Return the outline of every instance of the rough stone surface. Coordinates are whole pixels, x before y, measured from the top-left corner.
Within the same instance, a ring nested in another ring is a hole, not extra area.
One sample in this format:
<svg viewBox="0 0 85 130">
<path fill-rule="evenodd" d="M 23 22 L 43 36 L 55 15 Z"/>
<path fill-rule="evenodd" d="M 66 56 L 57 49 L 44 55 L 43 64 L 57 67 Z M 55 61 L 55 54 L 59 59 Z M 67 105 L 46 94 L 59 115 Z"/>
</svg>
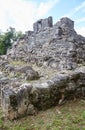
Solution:
<svg viewBox="0 0 85 130">
<path fill-rule="evenodd" d="M 41 19 L 39 20 L 35 23 L 33 25 L 34 32 L 37 33 L 42 30 L 48 27 L 52 27 L 53 26 L 52 17 L 48 17 L 47 19 Z"/>
<path fill-rule="evenodd" d="M 74 22 L 68 18 L 63 18 L 54 25 L 52 25 L 52 17 L 47 18 L 49 19 L 40 20 L 35 23 L 34 24 L 34 32 L 28 31 L 29 32 L 25 34 L 24 38 L 16 43 L 13 44 L 13 48 L 12 49 L 8 51 L 7 55 L 8 59 L 12 58 L 14 60 L 20 59 L 25 61 L 29 63 L 30 62 L 38 65 L 39 66 L 43 66 L 43 65 L 52 67 L 60 70 L 67 69 L 73 69 L 79 66 L 77 65 L 82 63 L 85 62 L 85 38 L 77 34 L 75 30 L 74 29 Z M 39 22 L 41 23 L 39 27 L 39 30 L 38 27 Z"/>
<path fill-rule="evenodd" d="M 9 119 L 15 119 L 21 117 L 25 115 L 34 114 L 36 113 L 36 110 L 44 110 L 54 105 L 61 104 L 67 99 L 72 98 L 72 99 L 77 98 L 81 96 L 85 96 L 85 67 L 81 67 L 79 68 L 78 68 L 74 71 L 69 72 L 71 73 L 57 73 L 55 77 L 51 79 L 46 82 L 39 84 L 40 83 L 32 85 L 28 83 L 23 84 L 17 88 L 12 88 L 12 85 L 11 88 L 2 88 L 2 107 L 5 114 Z"/>
<path fill-rule="evenodd" d="M 27 70 L 26 75 L 26 80 L 34 80 L 39 78 L 39 76 L 38 72 L 37 72 L 33 70 Z"/>
<path fill-rule="evenodd" d="M 81 98 L 85 99 L 85 38 L 80 35 L 78 35 L 74 29 L 74 23 L 71 19 L 67 18 L 66 17 L 61 19 L 57 23 L 53 25 L 52 18 L 53 17 L 49 17 L 46 19 L 42 19 L 34 23 L 33 28 L 35 29 L 32 31 L 28 31 L 22 36 L 23 37 L 13 44 L 12 49 L 8 50 L 7 55 L 5 56 L 1 56 L 0 59 L 0 80 L 1 98 L 1 102 L 2 108 L 6 117 L 7 117 L 11 120 L 22 117 L 28 115 L 34 115 L 36 114 L 38 110 L 44 110 L 52 106 L 65 104 L 64 103 L 70 99 Z"/>
</svg>

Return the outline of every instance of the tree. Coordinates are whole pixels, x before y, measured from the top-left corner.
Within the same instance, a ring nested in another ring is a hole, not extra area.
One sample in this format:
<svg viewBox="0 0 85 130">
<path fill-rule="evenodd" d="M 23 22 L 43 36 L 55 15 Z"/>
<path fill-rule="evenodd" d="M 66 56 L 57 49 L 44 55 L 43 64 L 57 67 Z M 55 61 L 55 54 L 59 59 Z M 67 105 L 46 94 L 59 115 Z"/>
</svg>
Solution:
<svg viewBox="0 0 85 130">
<path fill-rule="evenodd" d="M 20 32 L 16 32 L 15 28 L 10 27 L 7 31 L 8 32 L 3 33 L 5 34 L 0 34 L 0 55 L 6 54 L 7 50 L 7 49 L 12 47 L 13 42 L 20 38 L 22 36 L 22 32 L 18 31 Z"/>
<path fill-rule="evenodd" d="M 4 44 L 3 39 L 4 41 L 4 36 L 2 35 L 0 35 L 0 55 L 2 55 L 6 53 L 5 45 Z"/>
</svg>

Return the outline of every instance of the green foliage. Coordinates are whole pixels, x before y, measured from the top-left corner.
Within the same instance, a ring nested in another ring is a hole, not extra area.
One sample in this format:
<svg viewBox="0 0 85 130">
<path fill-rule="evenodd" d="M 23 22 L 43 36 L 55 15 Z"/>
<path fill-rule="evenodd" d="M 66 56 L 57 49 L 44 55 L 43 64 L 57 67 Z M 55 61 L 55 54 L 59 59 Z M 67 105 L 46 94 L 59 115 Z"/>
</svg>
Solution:
<svg viewBox="0 0 85 130">
<path fill-rule="evenodd" d="M 3 41 L 3 36 L 0 36 L 0 55 L 2 55 L 6 53 L 5 45 Z"/>
<path fill-rule="evenodd" d="M 18 31 L 20 32 L 16 32 L 15 28 L 10 27 L 5 33 L 1 34 L 0 35 L 0 55 L 6 54 L 7 50 L 7 49 L 12 47 L 13 42 L 20 38 L 22 36 L 22 32 Z"/>
<path fill-rule="evenodd" d="M 85 120 L 85 111 L 83 111 L 82 116 Z"/>
</svg>

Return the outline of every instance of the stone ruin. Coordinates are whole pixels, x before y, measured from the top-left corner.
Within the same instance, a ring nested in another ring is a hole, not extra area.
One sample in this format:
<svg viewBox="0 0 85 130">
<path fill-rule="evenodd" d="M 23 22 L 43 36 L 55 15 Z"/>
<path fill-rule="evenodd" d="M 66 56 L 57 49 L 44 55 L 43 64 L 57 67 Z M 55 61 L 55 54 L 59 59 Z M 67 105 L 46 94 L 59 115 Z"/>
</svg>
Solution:
<svg viewBox="0 0 85 130">
<path fill-rule="evenodd" d="M 33 24 L 34 33 L 38 33 L 38 32 L 43 30 L 48 27 L 52 27 L 53 25 L 52 17 L 48 17 L 48 18 L 43 20 L 43 19 L 38 20 L 37 22 Z"/>
<path fill-rule="evenodd" d="M 1 86 L 1 103 L 5 116 L 12 120 L 13 119 L 19 118 L 28 115 L 36 114 L 38 110 L 44 110 L 51 107 L 51 106 L 60 105 L 64 104 L 67 100 L 77 98 L 81 98 L 85 99 L 85 37 L 82 36 L 77 34 L 74 28 L 74 21 L 66 17 L 60 19 L 57 23 L 53 25 L 52 17 L 48 17 L 47 19 L 42 19 L 33 24 L 33 31 L 29 31 L 24 34 L 21 39 L 19 39 L 13 44 L 12 49 L 8 50 L 7 54 L 5 57 L 1 57 L 0 63 L 0 67 L 2 72 L 6 72 L 1 76 L 0 82 Z M 23 66 L 21 65 L 12 65 L 11 62 L 20 62 L 18 61 L 24 62 Z"/>
<path fill-rule="evenodd" d="M 63 18 L 59 21 L 56 24 L 52 25 L 52 17 L 50 17 L 44 20 L 43 19 L 36 22 L 35 24 L 34 22 L 34 31 L 29 31 L 24 35 L 22 40 L 20 40 L 13 44 L 13 48 L 7 52 L 7 57 L 15 60 L 16 59 L 20 59 L 27 62 L 31 62 L 43 66 L 43 65 L 48 66 L 55 68 L 59 70 L 67 69 L 71 69 L 76 68 L 78 64 L 82 64 L 85 60 L 85 53 L 84 49 L 85 45 L 85 38 L 80 35 L 78 35 L 74 29 L 74 22 L 68 18 Z M 40 23 L 38 22 L 40 21 Z M 40 24 L 40 26 L 38 25 Z"/>
</svg>

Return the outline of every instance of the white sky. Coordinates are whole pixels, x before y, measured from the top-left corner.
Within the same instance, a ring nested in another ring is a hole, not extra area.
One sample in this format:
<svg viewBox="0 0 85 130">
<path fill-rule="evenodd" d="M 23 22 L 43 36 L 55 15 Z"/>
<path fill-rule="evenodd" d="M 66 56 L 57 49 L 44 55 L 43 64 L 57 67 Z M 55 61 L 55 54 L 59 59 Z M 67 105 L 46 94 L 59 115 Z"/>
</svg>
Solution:
<svg viewBox="0 0 85 130">
<path fill-rule="evenodd" d="M 45 18 L 49 16 L 53 16 L 54 21 L 59 18 L 59 19 L 64 16 L 68 16 L 70 18 L 75 21 L 75 28 L 78 33 L 84 36 L 85 36 L 85 4 L 85 0 L 70 0 L 72 1 L 66 0 L 0 0 L 0 30 L 5 31 L 10 27 L 10 26 L 15 28 L 16 30 L 20 30 L 24 32 L 25 31 L 32 30 L 33 24 L 37 20 L 43 18 Z"/>
<path fill-rule="evenodd" d="M 41 17 L 45 17 L 46 14 L 47 16 L 48 11 L 59 1 L 57 0 L 49 0 L 45 2 L 41 2 L 38 6 L 36 2 L 34 2 L 31 0 L 25 1 L 27 0 L 0 0 L 0 29 L 5 30 L 10 26 L 14 27 L 18 30 L 26 31 L 26 29 L 29 30 L 27 29 L 32 29 L 33 22 L 34 22 L 38 19 L 43 18 Z"/>
</svg>

